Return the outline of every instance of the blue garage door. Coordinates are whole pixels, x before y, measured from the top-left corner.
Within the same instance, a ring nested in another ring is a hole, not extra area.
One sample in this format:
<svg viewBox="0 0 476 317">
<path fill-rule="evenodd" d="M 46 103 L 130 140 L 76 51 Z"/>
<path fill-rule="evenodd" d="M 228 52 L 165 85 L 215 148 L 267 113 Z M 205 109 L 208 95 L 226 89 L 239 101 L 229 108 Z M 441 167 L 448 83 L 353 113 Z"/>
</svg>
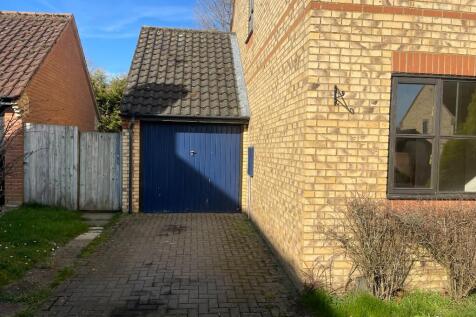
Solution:
<svg viewBox="0 0 476 317">
<path fill-rule="evenodd" d="M 190 211 L 203 212 L 227 212 L 240 210 L 241 166 L 241 126 L 232 125 L 178 124 L 163 124 L 143 122 L 141 128 L 141 209 L 145 212 L 186 212 Z"/>
</svg>

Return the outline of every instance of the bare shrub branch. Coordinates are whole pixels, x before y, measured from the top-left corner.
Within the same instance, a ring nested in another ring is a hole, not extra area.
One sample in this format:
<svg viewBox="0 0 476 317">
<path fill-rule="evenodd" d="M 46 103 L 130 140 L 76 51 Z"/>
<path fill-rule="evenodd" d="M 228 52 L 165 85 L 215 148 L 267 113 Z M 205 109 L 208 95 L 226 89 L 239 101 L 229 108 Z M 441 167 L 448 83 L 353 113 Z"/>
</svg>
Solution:
<svg viewBox="0 0 476 317">
<path fill-rule="evenodd" d="M 211 30 L 226 31 L 226 32 L 230 31 L 231 26 L 232 10 L 232 0 L 197 0 L 195 10 L 195 16 L 200 26 L 205 29 Z"/>
<path fill-rule="evenodd" d="M 420 202 L 401 217 L 403 224 L 412 229 L 417 243 L 428 251 L 435 261 L 444 267 L 447 271 L 449 284 L 448 287 L 449 294 L 455 299 L 460 299 L 467 296 L 476 289 L 476 208 L 470 202 L 458 201 L 448 202 Z"/>
<path fill-rule="evenodd" d="M 347 207 L 340 225 L 328 231 L 329 236 L 339 242 L 346 254 L 352 261 L 358 271 L 363 275 L 368 289 L 377 297 L 383 299 L 389 299 L 402 289 L 414 262 L 412 243 L 412 231 L 401 226 L 397 217 L 393 214 L 391 206 L 387 201 L 371 199 L 364 197 L 358 197 L 348 201 Z"/>
<path fill-rule="evenodd" d="M 323 289 L 327 291 L 332 294 L 336 292 L 334 288 L 333 277 L 332 271 L 335 257 L 337 255 L 334 255 L 327 261 L 321 258 L 316 259 L 310 266 L 306 267 L 303 271 L 304 282 L 304 286 L 306 290 L 311 291 L 318 289 Z"/>
</svg>

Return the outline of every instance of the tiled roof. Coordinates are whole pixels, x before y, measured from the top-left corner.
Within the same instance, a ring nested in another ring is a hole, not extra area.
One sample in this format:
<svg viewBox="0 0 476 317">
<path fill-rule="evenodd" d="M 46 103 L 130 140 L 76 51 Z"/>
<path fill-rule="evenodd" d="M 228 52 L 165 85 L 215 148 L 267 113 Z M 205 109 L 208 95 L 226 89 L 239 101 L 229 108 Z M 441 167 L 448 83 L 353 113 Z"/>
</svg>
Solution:
<svg viewBox="0 0 476 317">
<path fill-rule="evenodd" d="M 139 39 L 128 76 L 128 81 L 123 100 L 122 111 L 124 115 L 135 114 L 145 116 L 245 119 L 249 117 L 247 100 L 238 48 L 235 34 L 222 32 L 142 27 Z"/>
<path fill-rule="evenodd" d="M 20 96 L 23 90 L 39 66 L 54 44 L 72 16 L 65 14 L 45 14 L 13 12 L 0 11 L 0 97 L 14 98 Z"/>
</svg>

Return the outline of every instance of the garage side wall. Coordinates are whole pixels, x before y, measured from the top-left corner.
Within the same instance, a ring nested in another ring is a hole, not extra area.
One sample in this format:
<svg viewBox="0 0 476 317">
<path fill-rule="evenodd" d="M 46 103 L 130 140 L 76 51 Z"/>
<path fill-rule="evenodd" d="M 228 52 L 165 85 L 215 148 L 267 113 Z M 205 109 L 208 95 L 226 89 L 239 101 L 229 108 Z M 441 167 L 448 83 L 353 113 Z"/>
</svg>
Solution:
<svg viewBox="0 0 476 317">
<path fill-rule="evenodd" d="M 242 135 L 242 164 L 241 195 L 241 207 L 243 212 L 247 213 L 249 212 L 248 205 L 248 191 L 249 187 L 248 185 L 249 181 L 248 170 L 248 148 L 249 144 L 248 135 L 248 127 L 244 125 Z"/>
<path fill-rule="evenodd" d="M 136 120 L 133 125 L 132 132 L 132 203 L 132 207 L 131 211 L 135 213 L 139 212 L 140 182 L 140 121 Z M 130 159 L 130 135 L 131 131 L 128 120 L 123 120 L 122 141 L 122 212 L 129 212 L 130 201 L 129 199 Z"/>
<path fill-rule="evenodd" d="M 8 145 L 5 154 L 5 161 L 6 173 L 4 183 L 5 206 L 10 207 L 15 207 L 21 205 L 23 202 L 23 181 L 24 173 L 23 168 L 24 146 L 24 135 L 23 120 L 11 110 L 4 114 L 0 119 L 4 120 L 3 125 L 6 129 L 5 134 L 5 138 Z"/>
</svg>

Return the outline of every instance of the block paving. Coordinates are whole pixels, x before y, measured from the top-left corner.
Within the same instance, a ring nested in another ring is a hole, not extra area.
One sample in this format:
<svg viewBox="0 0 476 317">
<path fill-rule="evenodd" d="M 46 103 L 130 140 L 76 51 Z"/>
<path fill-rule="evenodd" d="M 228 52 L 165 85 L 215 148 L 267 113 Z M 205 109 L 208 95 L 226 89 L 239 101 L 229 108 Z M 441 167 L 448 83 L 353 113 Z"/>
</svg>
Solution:
<svg viewBox="0 0 476 317">
<path fill-rule="evenodd" d="M 40 316 L 248 316 L 303 316 L 297 309 L 295 303 L 297 292 L 294 286 L 254 227 L 244 214 L 138 214 L 123 218 L 109 240 L 92 256 L 78 268 L 77 275 L 57 288 L 54 294 L 40 312 Z"/>
</svg>

